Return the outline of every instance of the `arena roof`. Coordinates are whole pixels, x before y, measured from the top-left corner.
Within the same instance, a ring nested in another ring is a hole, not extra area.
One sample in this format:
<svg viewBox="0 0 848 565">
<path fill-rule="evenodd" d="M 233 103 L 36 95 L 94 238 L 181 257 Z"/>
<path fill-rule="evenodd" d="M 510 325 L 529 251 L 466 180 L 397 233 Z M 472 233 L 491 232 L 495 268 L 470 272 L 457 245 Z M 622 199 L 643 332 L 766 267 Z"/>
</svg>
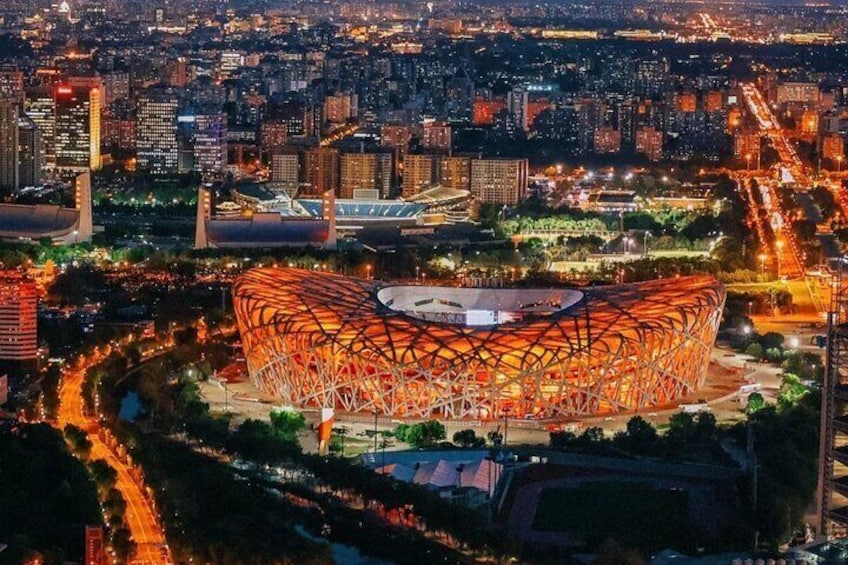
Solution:
<svg viewBox="0 0 848 565">
<path fill-rule="evenodd" d="M 523 294 L 535 301 L 533 292 L 508 290 L 480 302 L 464 298 L 456 302 L 466 311 L 466 323 L 459 323 L 456 316 L 394 310 L 378 298 L 388 287 L 378 281 L 293 269 L 256 269 L 240 277 L 233 286 L 234 304 L 250 374 L 260 388 L 295 405 L 371 411 L 400 416 L 464 418 L 492 418 L 508 410 L 514 415 L 542 418 L 635 409 L 666 404 L 694 391 L 703 383 L 725 298 L 723 286 L 711 277 L 683 277 L 575 291 L 536 291 L 556 305 L 539 312 L 519 312 L 508 319 L 493 318 L 493 323 L 468 324 L 467 309 L 478 304 L 521 307 Z M 459 291 L 419 287 L 422 302 L 440 293 L 459 295 Z M 414 290 L 398 293 L 406 305 Z"/>
<path fill-rule="evenodd" d="M 458 189 L 442 186 L 437 186 L 423 191 L 415 195 L 406 198 L 407 202 L 421 203 L 430 205 L 458 199 L 470 198 L 471 194 L 469 190 Z"/>
<path fill-rule="evenodd" d="M 79 219 L 79 212 L 72 208 L 66 208 L 56 205 L 45 205 L 41 204 L 33 206 L 5 204 L 0 204 L 0 238 L 25 238 L 38 239 L 44 237 L 54 237 L 67 234 L 76 229 Z"/>
<path fill-rule="evenodd" d="M 206 219 L 206 234 L 211 246 L 218 247 L 262 247 L 323 245 L 327 238 L 329 227 L 327 220 L 283 218 L 277 213 L 258 213 L 249 218 Z"/>
</svg>

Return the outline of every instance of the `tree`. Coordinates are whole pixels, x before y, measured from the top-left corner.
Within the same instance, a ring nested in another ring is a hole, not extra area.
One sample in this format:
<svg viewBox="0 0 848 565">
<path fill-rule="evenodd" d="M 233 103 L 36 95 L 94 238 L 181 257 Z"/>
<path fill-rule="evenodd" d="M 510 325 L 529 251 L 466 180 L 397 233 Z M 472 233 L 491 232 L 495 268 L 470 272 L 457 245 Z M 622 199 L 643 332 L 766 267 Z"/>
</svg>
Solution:
<svg viewBox="0 0 848 565">
<path fill-rule="evenodd" d="M 565 449 L 574 443 L 577 437 L 574 433 L 567 431 L 554 431 L 549 434 L 550 442 L 550 447 L 554 449 Z"/>
<path fill-rule="evenodd" d="M 503 435 L 500 431 L 500 426 L 497 429 L 489 431 L 486 435 L 487 439 L 491 445 L 496 447 L 501 445 L 503 441 Z"/>
<path fill-rule="evenodd" d="M 246 460 L 251 460 L 260 463 L 266 463 L 267 448 L 273 439 L 273 434 L 269 425 L 259 420 L 249 419 L 243 422 L 229 438 L 227 442 L 227 451 L 234 453 Z"/>
<path fill-rule="evenodd" d="M 453 442 L 463 448 L 479 448 L 485 446 L 485 439 L 477 436 L 474 430 L 468 429 L 456 431 L 453 436 Z"/>
<path fill-rule="evenodd" d="M 757 360 L 761 360 L 764 354 L 763 347 L 758 343 L 751 343 L 745 350 L 745 354 Z"/>
<path fill-rule="evenodd" d="M 778 403 L 782 405 L 790 405 L 794 404 L 807 393 L 807 388 L 796 375 L 789 373 L 785 373 L 778 394 Z"/>
<path fill-rule="evenodd" d="M 131 534 L 128 528 L 124 527 L 120 527 L 113 532 L 112 539 L 112 545 L 116 553 L 116 555 L 121 562 L 126 562 L 135 550 L 136 544 L 131 538 Z"/>
<path fill-rule="evenodd" d="M 88 438 L 86 432 L 80 428 L 71 424 L 67 424 L 64 429 L 65 436 L 73 453 L 82 459 L 87 459 L 90 454 L 92 443 Z"/>
<path fill-rule="evenodd" d="M 717 423 L 715 415 L 711 412 L 707 411 L 699 411 L 694 418 L 694 423 L 695 439 L 700 442 L 704 443 L 714 441 L 717 439 L 718 431 Z"/>
<path fill-rule="evenodd" d="M 94 481 L 98 488 L 102 492 L 107 492 L 115 486 L 117 478 L 117 471 L 112 467 L 103 459 L 99 459 L 92 461 L 89 465 L 89 470 Z"/>
<path fill-rule="evenodd" d="M 792 351 L 786 357 L 781 366 L 786 373 L 790 373 L 796 375 L 803 380 L 815 380 L 819 381 L 823 378 L 824 364 L 820 355 L 816 353 L 796 351 Z"/>
<path fill-rule="evenodd" d="M 766 359 L 771 363 L 779 363 L 783 358 L 783 350 L 777 347 L 766 349 L 765 354 Z"/>
<path fill-rule="evenodd" d="M 615 435 L 614 439 L 614 443 L 620 447 L 632 453 L 646 454 L 655 451 L 658 444 L 658 437 L 655 429 L 649 423 L 639 416 L 635 416 L 628 421 L 625 432 L 620 432 Z"/>
<path fill-rule="evenodd" d="M 693 415 L 685 412 L 678 412 L 670 417 L 668 430 L 666 434 L 666 440 L 673 443 L 680 444 L 685 444 L 691 442 L 695 435 L 695 425 Z"/>
<path fill-rule="evenodd" d="M 785 340 L 784 336 L 782 334 L 775 332 L 767 332 L 759 338 L 759 342 L 762 346 L 766 350 L 774 348 L 781 348 Z"/>
<path fill-rule="evenodd" d="M 304 417 L 301 413 L 291 410 L 273 410 L 270 414 L 271 425 L 275 433 L 282 438 L 291 441 L 296 441 L 297 437 L 297 433 L 306 426 Z"/>
<path fill-rule="evenodd" d="M 103 506 L 110 516 L 123 520 L 126 511 L 127 505 L 126 501 L 118 490 L 111 487 L 103 501 Z"/>
<path fill-rule="evenodd" d="M 758 411 L 765 407 L 765 401 L 763 396 L 758 392 L 752 392 L 748 397 L 746 406 L 745 410 L 746 414 L 753 414 Z"/>
<path fill-rule="evenodd" d="M 415 424 L 410 427 L 406 435 L 406 442 L 415 447 L 429 447 L 446 438 L 446 431 L 444 426 L 440 422 L 433 420 Z"/>
<path fill-rule="evenodd" d="M 410 425 L 403 423 L 397 426 L 394 431 L 394 437 L 403 442 L 408 442 L 407 436 L 411 427 Z"/>
</svg>

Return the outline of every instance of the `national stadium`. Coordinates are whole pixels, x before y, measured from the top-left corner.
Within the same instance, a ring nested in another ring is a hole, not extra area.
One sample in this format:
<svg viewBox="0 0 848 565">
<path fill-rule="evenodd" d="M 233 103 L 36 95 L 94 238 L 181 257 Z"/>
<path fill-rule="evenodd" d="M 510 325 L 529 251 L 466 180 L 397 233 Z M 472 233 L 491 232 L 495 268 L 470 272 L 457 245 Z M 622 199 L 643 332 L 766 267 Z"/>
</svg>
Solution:
<svg viewBox="0 0 848 565">
<path fill-rule="evenodd" d="M 330 273 L 284 268 L 261 268 L 244 273 L 233 285 L 234 306 L 250 376 L 259 388 L 299 408 L 332 408 L 338 411 L 382 414 L 400 418 L 491 419 L 505 416 L 530 419 L 565 418 L 639 409 L 668 404 L 697 390 L 704 382 L 725 299 L 724 287 L 712 277 L 688 276 L 621 285 L 574 289 L 486 289 L 391 284 Z"/>
</svg>

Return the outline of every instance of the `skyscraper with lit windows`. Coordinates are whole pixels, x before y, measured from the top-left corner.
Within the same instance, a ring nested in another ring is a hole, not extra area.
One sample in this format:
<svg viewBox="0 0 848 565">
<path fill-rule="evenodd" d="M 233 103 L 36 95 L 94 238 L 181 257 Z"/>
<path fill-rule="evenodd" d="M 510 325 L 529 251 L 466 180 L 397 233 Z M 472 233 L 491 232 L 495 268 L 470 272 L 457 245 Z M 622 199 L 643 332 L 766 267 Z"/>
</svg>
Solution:
<svg viewBox="0 0 848 565">
<path fill-rule="evenodd" d="M 0 98 L 0 187 L 15 190 L 19 188 L 17 161 L 18 161 L 19 141 L 18 121 L 19 111 L 17 103 L 13 100 Z"/>
<path fill-rule="evenodd" d="M 227 119 L 225 114 L 218 112 L 208 112 L 206 113 L 198 113 L 195 117 L 194 166 L 196 171 L 204 173 L 221 172 L 227 166 Z"/>
<path fill-rule="evenodd" d="M 81 172 L 99 169 L 101 163 L 100 144 L 101 140 L 100 97 L 98 90 L 84 87 L 76 87 L 60 84 L 54 90 L 55 110 L 55 141 L 56 165 L 58 169 Z"/>
<path fill-rule="evenodd" d="M 172 89 L 150 89 L 139 95 L 137 105 L 137 123 L 136 132 L 137 168 L 158 175 L 178 172 L 179 162 L 179 147 L 177 133 L 178 98 Z"/>
<path fill-rule="evenodd" d="M 7 361 L 25 361 L 35 359 L 37 352 L 37 290 L 36 283 L 16 271 L 1 271 L 0 276 L 0 360 Z"/>
</svg>

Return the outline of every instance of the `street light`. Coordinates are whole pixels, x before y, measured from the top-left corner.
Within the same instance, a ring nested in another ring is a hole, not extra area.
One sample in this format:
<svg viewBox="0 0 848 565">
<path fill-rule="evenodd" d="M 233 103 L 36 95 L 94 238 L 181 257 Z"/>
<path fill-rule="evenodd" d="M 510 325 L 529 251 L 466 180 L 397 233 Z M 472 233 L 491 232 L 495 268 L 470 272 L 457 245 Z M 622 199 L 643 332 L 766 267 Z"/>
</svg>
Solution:
<svg viewBox="0 0 848 565">
<path fill-rule="evenodd" d="M 373 432 L 374 438 L 374 448 L 375 466 L 376 464 L 376 458 L 378 447 L 378 440 L 377 436 L 378 436 L 377 430 L 378 424 L 378 418 L 379 412 L 375 409 L 373 410 L 374 420 L 374 428 Z"/>
<path fill-rule="evenodd" d="M 761 265 L 761 275 L 764 279 L 765 277 L 765 263 L 767 259 L 767 255 L 763 253 L 759 254 L 759 258 Z"/>
<path fill-rule="evenodd" d="M 784 245 L 784 241 L 779 240 L 775 243 L 778 251 L 777 256 L 777 278 L 780 279 L 781 277 L 781 255 Z"/>
<path fill-rule="evenodd" d="M 843 159 L 843 156 L 841 155 L 837 155 L 836 159 L 837 163 L 837 171 L 838 173 L 841 172 L 841 163 Z"/>
</svg>

